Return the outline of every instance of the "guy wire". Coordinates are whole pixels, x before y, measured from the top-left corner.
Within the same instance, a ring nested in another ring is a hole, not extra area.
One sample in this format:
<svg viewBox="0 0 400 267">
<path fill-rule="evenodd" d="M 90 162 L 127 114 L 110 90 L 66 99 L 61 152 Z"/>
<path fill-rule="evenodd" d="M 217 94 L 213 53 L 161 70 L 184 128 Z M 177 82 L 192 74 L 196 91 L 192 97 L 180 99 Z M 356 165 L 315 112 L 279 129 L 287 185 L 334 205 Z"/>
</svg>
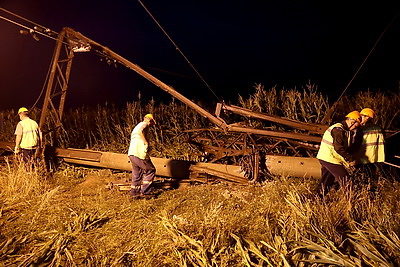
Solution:
<svg viewBox="0 0 400 267">
<path fill-rule="evenodd" d="M 176 50 L 182 55 L 187 62 L 200 78 L 211 92 L 213 93 L 216 98 L 220 101 L 220 99 L 212 89 L 202 76 L 193 65 L 180 49 L 168 34 L 156 19 L 148 9 L 142 2 L 143 1 L 139 0 L 138 1 L 150 16 L 158 26 L 172 43 L 174 45 Z"/>
<path fill-rule="evenodd" d="M 336 106 L 338 102 L 343 96 L 349 87 L 364 65 L 383 36 L 391 26 L 394 22 L 400 13 L 400 9 L 391 21 L 383 31 L 375 42 L 374 44 L 365 58 L 362 63 L 357 70 L 343 91 L 336 101 L 331 107 L 323 119 L 321 123 L 326 123 L 327 121 L 331 116 L 334 112 Z"/>
</svg>

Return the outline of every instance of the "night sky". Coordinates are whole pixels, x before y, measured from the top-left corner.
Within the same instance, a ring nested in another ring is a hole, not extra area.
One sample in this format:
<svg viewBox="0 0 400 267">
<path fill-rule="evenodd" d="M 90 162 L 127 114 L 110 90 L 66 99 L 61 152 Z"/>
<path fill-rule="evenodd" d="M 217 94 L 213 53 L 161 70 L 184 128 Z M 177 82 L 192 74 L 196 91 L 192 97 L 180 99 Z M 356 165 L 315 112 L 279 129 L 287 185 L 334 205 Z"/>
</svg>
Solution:
<svg viewBox="0 0 400 267">
<path fill-rule="evenodd" d="M 333 101 L 340 95 L 372 48 L 378 38 L 400 10 L 400 4 L 395 1 L 380 1 L 376 3 L 367 3 L 363 1 L 346 1 L 354 4 L 337 1 L 232 1 L 178 0 L 172 1 L 144 0 L 142 1 L 220 99 L 235 101 L 240 93 L 244 97 L 254 92 L 254 85 L 259 82 L 267 88 L 300 88 L 309 82 L 313 83 Z M 205 101 L 217 99 L 198 76 L 138 1 L 134 0 L 92 1 L 56 1 L 42 0 L 30 1 L 0 0 L 0 7 L 57 32 L 61 31 L 63 27 L 70 27 L 143 68 L 190 99 Z M 38 42 L 30 36 L 19 34 L 20 27 L 0 18 L 0 74 L 0 110 L 33 105 L 41 92 L 56 42 L 42 36 Z M 123 106 L 126 102 L 138 100 L 139 91 L 144 100 L 170 101 L 170 96 L 134 72 L 122 66 L 109 66 L 96 55 L 78 53 L 74 59 L 66 103 L 67 107 L 88 106 L 108 102 Z M 400 16 L 398 16 L 382 38 L 346 93 L 353 94 L 360 90 L 398 91 L 400 76 Z M 0 16 L 21 21 L 0 10 Z"/>
</svg>

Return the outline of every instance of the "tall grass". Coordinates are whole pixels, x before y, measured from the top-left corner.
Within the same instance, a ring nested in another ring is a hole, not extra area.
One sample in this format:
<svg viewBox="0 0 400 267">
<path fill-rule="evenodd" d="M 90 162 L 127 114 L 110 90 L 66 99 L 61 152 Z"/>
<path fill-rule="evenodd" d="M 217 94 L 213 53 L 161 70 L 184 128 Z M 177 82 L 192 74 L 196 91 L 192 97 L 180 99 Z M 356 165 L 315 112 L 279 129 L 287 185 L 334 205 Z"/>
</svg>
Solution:
<svg viewBox="0 0 400 267">
<path fill-rule="evenodd" d="M 360 110 L 366 107 L 372 108 L 376 113 L 376 118 L 374 118 L 374 122 L 381 126 L 384 129 L 390 129 L 392 130 L 400 128 L 400 118 L 399 120 L 400 112 L 399 104 L 400 100 L 400 90 L 396 92 L 374 92 L 368 91 L 362 92 L 358 92 L 354 95 L 350 95 L 344 96 L 342 100 L 338 104 L 338 111 L 342 110 Z M 336 118 L 341 115 L 339 112 L 336 112 L 335 116 Z"/>
<path fill-rule="evenodd" d="M 83 107 L 66 111 L 63 120 L 64 129 L 58 133 L 58 146 L 90 149 L 126 153 L 129 145 L 130 134 L 134 126 L 142 120 L 144 115 L 153 112 L 158 123 L 150 129 L 150 148 L 153 156 L 190 160 L 200 160 L 202 155 L 196 148 L 186 142 L 187 136 L 183 134 L 184 130 L 214 127 L 212 123 L 184 104 L 173 99 L 167 104 L 161 103 L 157 104 L 152 100 L 147 103 L 139 101 L 126 103 L 125 108 L 119 108 L 111 104 L 93 107 Z M 322 94 L 314 84 L 307 84 L 298 89 L 279 89 L 275 87 L 266 90 L 262 84 L 255 84 L 253 93 L 247 96 L 238 96 L 238 105 L 251 110 L 284 117 L 304 122 L 320 123 L 330 107 L 327 97 Z M 360 110 L 364 107 L 371 107 L 376 111 L 377 115 L 376 123 L 384 129 L 399 129 L 399 108 L 400 98 L 399 94 L 388 92 L 359 92 L 354 96 L 344 96 L 338 103 L 333 116 L 328 123 L 339 121 L 351 110 Z M 267 128 L 286 131 L 293 130 L 275 123 L 264 122 L 244 117 L 227 114 L 223 116 L 229 123 L 240 122 L 246 126 Z M 0 113 L 3 119 L 1 137 L 5 141 L 14 141 L 13 131 L 18 120 L 15 110 Z M 32 115 L 33 119 L 38 119 L 39 110 L 34 110 Z M 46 139 L 48 143 L 53 143 L 53 135 L 49 134 Z"/>
<path fill-rule="evenodd" d="M 86 148 L 98 150 L 126 153 L 129 145 L 131 131 L 136 124 L 140 122 L 146 113 L 153 113 L 158 123 L 150 129 L 150 148 L 152 156 L 197 161 L 202 160 L 204 154 L 196 147 L 186 142 L 187 135 L 183 134 L 184 130 L 203 128 L 214 128 L 213 124 L 186 105 L 173 99 L 167 104 L 160 103 L 156 105 L 153 100 L 145 104 L 140 101 L 127 103 L 125 108 L 121 109 L 112 105 L 98 106 L 93 108 L 85 107 L 67 112 L 64 117 L 64 127 L 66 131 L 62 138 L 61 146 L 67 147 Z M 255 111 L 284 117 L 304 122 L 317 123 L 321 122 L 330 106 L 328 99 L 322 94 L 314 84 L 307 84 L 299 89 L 279 89 L 275 87 L 266 90 L 260 83 L 254 86 L 254 93 L 246 97 L 242 96 L 238 97 L 239 106 Z M 399 105 L 400 98 L 397 94 L 380 92 L 374 93 L 368 91 L 357 93 L 355 97 L 346 96 L 339 101 L 333 117 L 327 123 L 339 122 L 351 110 L 369 106 L 375 109 L 377 114 L 377 123 L 385 129 L 399 129 L 399 109 L 393 108 Z M 281 125 L 225 113 L 224 118 L 228 123 L 241 122 L 244 126 L 257 127 L 286 131 L 294 130 Z M 276 146 L 272 152 L 283 154 L 291 152 L 287 148 Z M 310 151 L 300 152 L 306 156 L 313 156 Z M 265 144 L 274 144 L 273 140 L 264 139 Z M 226 139 L 236 139 L 228 133 Z"/>
<path fill-rule="evenodd" d="M 0 170 L 0 193 L 1 199 L 5 205 L 10 206 L 14 205 L 14 204 L 18 205 L 22 203 L 27 202 L 36 196 L 40 195 L 48 189 L 48 181 L 46 181 L 46 176 L 41 168 L 34 168 L 27 170 L 26 166 L 22 160 L 14 157 L 13 163 L 7 160 L 2 166 Z"/>
<path fill-rule="evenodd" d="M 314 197 L 315 180 L 282 178 L 257 186 L 233 186 L 228 184 L 200 185 L 173 191 L 166 191 L 156 199 L 131 201 L 126 194 L 113 190 L 105 191 L 103 183 L 90 187 L 85 187 L 91 172 L 83 183 L 77 183 L 67 188 L 55 186 L 30 201 L 29 205 L 3 210 L 1 218 L 0 261 L 6 265 L 26 266 L 44 264 L 51 266 L 248 266 L 398 266 L 400 262 L 400 240 L 399 185 L 381 177 L 375 195 L 366 188 L 346 191 L 331 191 L 324 200 Z M 74 179 L 74 172 L 69 172 L 70 179 Z M 15 217 L 15 212 L 19 213 L 20 217 Z"/>
<path fill-rule="evenodd" d="M 323 201 L 314 195 L 317 180 L 276 177 L 261 184 L 244 186 L 220 183 L 197 185 L 163 192 L 157 199 L 132 201 L 127 194 L 114 189 L 106 191 L 105 186 L 110 179 L 116 179 L 114 173 L 63 165 L 50 179 L 45 179 L 39 169 L 28 174 L 20 165 L 7 162 L 0 168 L 0 265 L 9 266 L 256 266 L 400 266 L 400 184 L 384 174 L 378 177 L 364 177 L 358 174 L 348 186 L 338 191 L 332 190 Z M 123 152 L 127 150 L 130 132 L 146 113 L 154 113 L 158 123 L 150 132 L 153 155 L 187 159 L 192 148 L 176 145 L 184 140 L 181 134 L 186 129 L 210 126 L 209 122 L 184 105 L 173 101 L 167 105 L 151 102 L 146 104 L 138 102 L 128 103 L 125 109 L 120 110 L 110 104 L 105 107 L 85 108 L 69 111 L 65 116 L 65 129 L 70 133 L 61 140 L 64 146 Z M 328 107 L 323 97 L 312 86 L 299 93 L 292 90 L 280 91 L 275 88 L 268 91 L 258 85 L 255 95 L 240 99 L 242 106 L 253 110 L 310 122 L 319 122 L 324 114 L 317 107 Z M 393 107 L 382 107 L 378 114 L 397 114 Z M 397 119 L 382 121 L 386 127 L 396 129 Z M 373 190 L 362 182 L 368 179 L 375 179 L 376 185 Z M 345 114 L 350 107 L 344 104 L 337 109 L 338 114 Z M 397 101 L 395 97 L 389 100 L 379 94 L 368 93 L 370 98 L 380 96 L 386 101 Z M 308 99 L 309 103 L 298 104 L 301 97 Z M 356 107 L 363 107 L 365 103 L 357 102 Z M 245 123 L 256 124 L 256 122 L 245 119 Z M 14 123 L 10 123 L 11 133 L 11 140 Z"/>
<path fill-rule="evenodd" d="M 157 105 L 152 101 L 146 104 L 139 102 L 127 103 L 125 109 L 117 109 L 114 105 L 98 106 L 94 108 L 84 107 L 74 110 L 68 111 L 65 115 L 64 126 L 68 134 L 62 136 L 60 145 L 65 147 L 88 148 L 98 150 L 126 153 L 129 146 L 131 132 L 136 125 L 143 120 L 144 115 L 148 113 L 153 113 L 157 122 L 157 124 L 149 130 L 149 141 L 153 156 L 162 157 L 168 157 L 178 159 L 190 159 L 190 145 L 184 142 L 185 138 L 182 134 L 184 130 L 191 129 L 192 127 L 201 128 L 207 125 L 207 121 L 186 105 L 179 104 L 173 100 L 168 105 L 162 104 Z"/>
<path fill-rule="evenodd" d="M 329 105 L 328 99 L 320 92 L 315 84 L 306 84 L 301 90 L 293 89 L 283 89 L 279 90 L 276 86 L 266 90 L 262 84 L 256 84 L 254 88 L 255 92 L 247 98 L 240 95 L 238 101 L 241 106 L 256 111 L 288 118 L 304 122 L 317 123 L 321 122 Z"/>
</svg>

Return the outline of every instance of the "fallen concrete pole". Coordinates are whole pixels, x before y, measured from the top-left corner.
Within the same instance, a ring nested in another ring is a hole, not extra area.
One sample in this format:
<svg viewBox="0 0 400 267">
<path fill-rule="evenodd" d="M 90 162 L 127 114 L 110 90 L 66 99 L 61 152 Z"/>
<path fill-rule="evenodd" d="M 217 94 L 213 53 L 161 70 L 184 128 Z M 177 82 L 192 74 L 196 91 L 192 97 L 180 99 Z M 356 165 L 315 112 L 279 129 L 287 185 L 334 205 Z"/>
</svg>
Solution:
<svg viewBox="0 0 400 267">
<path fill-rule="evenodd" d="M 156 168 L 156 175 L 178 179 L 189 179 L 190 175 L 193 170 L 202 171 L 211 175 L 217 175 L 223 179 L 225 175 L 226 180 L 246 181 L 246 178 L 240 166 L 211 163 L 206 163 L 151 157 L 151 159 Z M 46 148 L 46 153 L 62 158 L 68 163 L 104 168 L 116 169 L 118 170 L 131 171 L 131 164 L 126 154 L 88 150 L 70 148 L 66 149 L 56 148 Z M 266 155 L 265 164 L 267 169 L 271 175 L 297 177 L 310 177 L 321 178 L 319 161 L 314 158 Z M 14 147 L 14 143 L 0 141 L 0 148 L 9 149 Z"/>
<path fill-rule="evenodd" d="M 235 176 L 238 181 L 244 181 L 245 177 L 240 166 L 211 163 L 205 163 L 150 157 L 156 168 L 156 175 L 174 178 L 190 178 L 191 165 L 193 170 L 203 170 L 211 175 L 219 174 L 220 177 L 226 176 L 227 180 L 232 180 Z M 107 152 L 102 152 L 68 148 L 70 149 L 56 149 L 57 156 L 63 158 L 66 162 L 84 165 L 131 171 L 131 164 L 126 154 Z M 280 156 L 275 156 L 267 155 L 265 161 L 267 169 L 272 175 L 296 177 L 312 177 L 321 178 L 320 165 L 316 158 Z"/>
<path fill-rule="evenodd" d="M 132 167 L 128 157 L 126 154 L 107 152 L 103 152 L 75 149 L 57 149 L 55 151 L 57 157 L 63 158 L 65 162 L 89 166 L 131 171 Z M 228 176 L 235 176 L 239 179 L 245 179 L 244 173 L 241 170 L 240 166 L 216 164 L 214 163 L 198 163 L 189 161 L 150 157 L 156 169 L 156 175 L 161 176 L 179 179 L 190 178 L 190 167 L 194 165 L 207 168 Z"/>
<path fill-rule="evenodd" d="M 299 157 L 282 156 L 266 155 L 266 165 L 268 170 L 271 174 L 280 176 L 301 177 L 305 177 L 310 178 L 312 177 L 317 178 L 321 178 L 321 167 L 319 162 L 317 158 Z"/>
</svg>

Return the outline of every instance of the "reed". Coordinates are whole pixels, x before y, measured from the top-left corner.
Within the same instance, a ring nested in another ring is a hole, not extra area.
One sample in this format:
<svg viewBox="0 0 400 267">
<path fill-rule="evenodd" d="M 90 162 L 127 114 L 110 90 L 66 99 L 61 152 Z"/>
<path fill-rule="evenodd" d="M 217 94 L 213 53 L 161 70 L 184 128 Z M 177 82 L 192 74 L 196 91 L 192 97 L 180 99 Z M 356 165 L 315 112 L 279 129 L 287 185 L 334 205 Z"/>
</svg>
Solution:
<svg viewBox="0 0 400 267">
<path fill-rule="evenodd" d="M 239 95 L 238 101 L 241 106 L 256 111 L 288 118 L 305 122 L 315 123 L 319 123 L 323 118 L 327 109 L 329 109 L 329 103 L 327 98 L 320 92 L 315 84 L 307 84 L 300 89 L 302 90 L 292 89 L 282 89 L 280 90 L 275 87 L 266 90 L 262 84 L 256 84 L 254 88 L 255 92 L 247 98 L 245 98 Z"/>
<path fill-rule="evenodd" d="M 315 196 L 317 181 L 311 178 L 274 177 L 262 183 L 244 186 L 218 182 L 207 184 L 194 184 L 186 188 L 164 191 L 158 198 L 147 200 L 131 200 L 126 192 L 105 189 L 105 184 L 117 176 L 129 180 L 129 173 L 98 170 L 62 164 L 51 177 L 44 176 L 39 167 L 28 173 L 20 163 L 7 161 L 0 168 L 0 265 L 9 266 L 269 266 L 400 266 L 400 186 L 397 180 L 383 171 L 379 177 L 370 177 L 360 173 L 355 174 L 353 181 L 338 191 L 332 190 L 323 200 Z M 154 113 L 158 123 L 150 132 L 153 155 L 182 159 L 196 158 L 194 148 L 183 144 L 185 136 L 181 133 L 187 129 L 209 127 L 210 123 L 185 105 L 172 101 L 168 104 L 150 103 L 133 102 L 120 109 L 110 105 L 93 108 L 84 107 L 66 112 L 64 127 L 69 136 L 61 134 L 61 144 L 67 146 L 125 153 L 128 147 L 131 129 L 149 112 Z M 254 95 L 239 98 L 242 107 L 308 122 L 321 122 L 325 109 L 330 107 L 326 99 L 311 84 L 300 91 L 292 90 L 265 89 L 257 84 Z M 379 113 L 397 117 L 398 111 L 386 105 L 394 105 L 399 98 L 369 92 L 358 95 L 354 108 L 362 108 L 369 98 L 378 98 L 385 103 Z M 9 132 L 6 136 L 12 141 L 16 119 L 10 115 Z M 338 106 L 337 114 L 344 114 L 352 107 L 344 102 Z M 398 119 L 381 120 L 390 129 L 396 129 Z M 258 125 L 256 121 L 243 118 L 243 124 Z M 373 178 L 375 182 L 373 187 L 367 182 Z"/>
<path fill-rule="evenodd" d="M 31 198 L 41 194 L 46 191 L 49 186 L 48 182 L 42 168 L 27 168 L 20 158 L 15 157 L 13 161 L 6 160 L 0 170 L 0 193 L 2 201 L 7 204 L 7 206 L 19 205 L 30 200 Z"/>
<path fill-rule="evenodd" d="M 374 193 L 364 186 L 345 187 L 349 190 L 331 191 L 323 201 L 313 195 L 317 181 L 310 179 L 297 179 L 282 177 L 260 185 L 240 186 L 225 183 L 192 186 L 186 189 L 166 191 L 156 199 L 131 201 L 126 194 L 113 190 L 105 190 L 103 180 L 109 173 L 74 167 L 74 169 L 66 168 L 56 175 L 54 184 L 46 189 L 42 189 L 19 205 L 7 199 L 5 194 L 1 194 L 2 211 L 0 219 L 0 261 L 5 264 L 25 266 L 39 264 L 71 266 L 238 266 L 308 266 L 329 264 L 347 266 L 395 266 L 400 263 L 399 243 L 400 216 L 398 194 L 400 185 L 382 177 Z M 65 176 L 70 182 L 62 182 L 61 176 Z"/>
<path fill-rule="evenodd" d="M 400 116 L 400 109 L 398 109 L 400 98 L 399 90 L 398 92 L 372 92 L 368 90 L 366 91 L 358 92 L 354 95 L 350 95 L 344 96 L 342 100 L 338 104 L 338 111 L 342 110 L 346 110 L 350 111 L 355 110 L 360 110 L 366 107 L 372 108 L 376 113 L 376 118 L 373 120 L 384 129 L 399 129 L 400 125 L 399 114 Z M 335 118 L 341 115 L 339 112 L 336 112 Z"/>
</svg>

